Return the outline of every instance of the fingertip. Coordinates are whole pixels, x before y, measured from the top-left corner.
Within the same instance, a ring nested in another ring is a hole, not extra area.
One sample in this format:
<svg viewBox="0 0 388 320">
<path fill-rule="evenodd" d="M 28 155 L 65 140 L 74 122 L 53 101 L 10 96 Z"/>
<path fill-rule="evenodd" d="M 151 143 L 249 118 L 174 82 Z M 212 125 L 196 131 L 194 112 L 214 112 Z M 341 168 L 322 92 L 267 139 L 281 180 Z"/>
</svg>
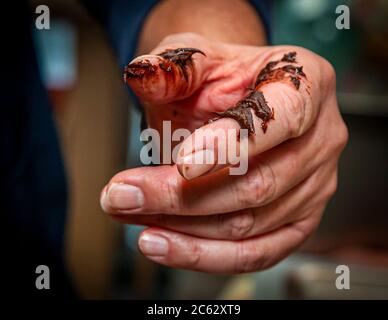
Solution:
<svg viewBox="0 0 388 320">
<path fill-rule="evenodd" d="M 131 84 L 131 80 L 135 80 L 142 79 L 147 76 L 154 74 L 157 71 L 158 57 L 154 55 L 144 55 L 134 59 L 130 62 L 124 68 L 123 80 L 130 85 Z"/>
<path fill-rule="evenodd" d="M 165 99 L 168 93 L 168 89 L 167 82 L 165 78 L 165 72 L 160 66 L 164 59 L 156 55 L 144 55 L 134 59 L 124 68 L 123 79 L 126 84 L 133 90 L 135 94 L 143 100 L 151 102 Z"/>
<path fill-rule="evenodd" d="M 101 192 L 100 197 L 100 206 L 104 212 L 108 213 L 108 211 L 109 211 L 107 206 L 106 205 L 107 190 L 107 186 L 105 186 Z"/>
<path fill-rule="evenodd" d="M 157 103 L 166 103 L 185 98 L 192 94 L 198 87 L 203 80 L 204 76 L 204 68 L 202 59 L 206 57 L 205 53 L 199 49 L 188 47 L 173 49 L 166 49 L 160 53 L 143 55 L 132 60 L 124 69 L 123 79 L 133 90 L 137 95 L 145 101 Z M 192 59 L 193 54 L 197 54 L 203 58 Z"/>
<path fill-rule="evenodd" d="M 183 157 L 178 165 L 177 164 L 178 172 L 187 180 L 191 180 L 198 177 L 202 176 L 213 171 L 214 167 L 215 169 L 217 159 L 216 159 L 214 151 L 211 149 L 203 149 L 205 150 L 200 150 L 192 153 Z"/>
<path fill-rule="evenodd" d="M 212 173 L 236 162 L 237 157 L 240 153 L 237 149 L 240 145 L 238 138 L 240 126 L 233 119 L 225 118 L 209 123 L 198 129 L 186 139 L 182 144 L 178 153 L 177 162 L 177 169 L 181 176 L 188 180 L 192 179 Z"/>
</svg>

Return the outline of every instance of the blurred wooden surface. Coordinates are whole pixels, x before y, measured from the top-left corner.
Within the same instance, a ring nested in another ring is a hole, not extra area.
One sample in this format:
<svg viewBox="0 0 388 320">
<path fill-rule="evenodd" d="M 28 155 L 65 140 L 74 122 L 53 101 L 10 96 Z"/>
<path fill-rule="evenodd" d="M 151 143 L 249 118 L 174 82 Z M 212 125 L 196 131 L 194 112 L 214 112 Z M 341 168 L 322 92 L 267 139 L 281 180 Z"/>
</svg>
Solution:
<svg viewBox="0 0 388 320">
<path fill-rule="evenodd" d="M 100 207 L 99 200 L 101 190 L 113 175 L 124 168 L 126 156 L 128 131 L 128 98 L 120 77 L 120 71 L 111 51 L 106 42 L 102 31 L 92 20 L 79 25 L 78 34 L 78 79 L 73 89 L 62 95 L 60 108 L 57 117 L 69 183 L 69 198 L 70 202 L 67 229 L 66 255 L 69 268 L 79 292 L 82 298 L 104 298 L 109 296 L 115 259 L 118 249 L 118 243 L 121 227 L 105 215 Z"/>
</svg>

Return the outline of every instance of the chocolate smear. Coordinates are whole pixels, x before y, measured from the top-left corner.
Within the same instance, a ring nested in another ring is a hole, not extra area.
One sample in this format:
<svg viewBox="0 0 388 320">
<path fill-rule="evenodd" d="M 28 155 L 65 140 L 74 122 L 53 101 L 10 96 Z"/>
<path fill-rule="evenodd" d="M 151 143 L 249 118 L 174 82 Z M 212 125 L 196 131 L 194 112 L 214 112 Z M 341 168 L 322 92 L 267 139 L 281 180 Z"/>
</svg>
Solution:
<svg viewBox="0 0 388 320">
<path fill-rule="evenodd" d="M 218 116 L 209 120 L 208 123 L 215 121 L 221 118 L 229 117 L 237 121 L 242 129 L 248 129 L 249 135 L 255 134 L 255 130 L 252 115 L 250 109 L 253 109 L 255 115 L 262 120 L 261 127 L 264 133 L 266 133 L 269 121 L 274 119 L 274 109 L 269 107 L 267 102 L 260 88 L 264 85 L 271 82 L 278 82 L 286 80 L 290 81 L 297 90 L 300 88 L 300 82 L 302 77 L 306 78 L 302 65 L 299 67 L 291 64 L 296 62 L 296 52 L 290 52 L 285 54 L 280 60 L 270 61 L 266 65 L 259 73 L 255 82 L 255 88 L 245 97 L 234 106 L 222 112 L 214 112 Z M 281 67 L 275 68 L 280 62 L 286 62 L 291 63 Z"/>
<path fill-rule="evenodd" d="M 187 68 L 192 66 L 192 54 L 199 53 L 205 56 L 205 53 L 198 49 L 194 48 L 179 48 L 172 50 L 167 50 L 159 54 L 158 55 L 168 61 L 164 62 L 161 62 L 159 65 L 161 69 L 167 72 L 171 72 L 172 68 L 168 62 L 172 63 L 179 67 L 186 81 L 188 81 L 188 73 Z"/>
</svg>

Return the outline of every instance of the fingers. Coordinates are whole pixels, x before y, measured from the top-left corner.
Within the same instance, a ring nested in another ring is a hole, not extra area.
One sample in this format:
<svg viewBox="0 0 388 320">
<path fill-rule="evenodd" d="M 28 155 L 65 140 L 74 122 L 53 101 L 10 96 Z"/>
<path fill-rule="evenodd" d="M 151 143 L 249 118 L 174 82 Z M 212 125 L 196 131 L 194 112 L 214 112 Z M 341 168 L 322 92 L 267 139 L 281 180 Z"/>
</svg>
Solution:
<svg viewBox="0 0 388 320">
<path fill-rule="evenodd" d="M 198 237 L 212 239 L 240 240 L 248 238 L 272 231 L 290 223 L 306 218 L 311 212 L 313 208 L 323 208 L 328 198 L 333 194 L 336 184 L 336 172 L 335 167 L 336 163 L 333 160 L 331 165 L 321 167 L 311 176 L 286 194 L 273 202 L 265 206 L 256 208 L 241 210 L 233 213 L 204 216 L 189 216 L 167 215 L 160 214 L 154 215 L 114 215 L 113 217 L 124 223 L 144 225 L 168 229 Z"/>
<path fill-rule="evenodd" d="M 305 65 L 305 73 L 299 77 L 297 85 L 290 81 L 290 77 L 276 81 L 264 81 L 248 96 L 241 100 L 234 109 L 233 113 L 225 118 L 221 118 L 198 129 L 182 143 L 177 162 L 180 173 L 187 179 L 191 179 L 216 171 L 226 166 L 238 164 L 241 159 L 256 155 L 272 148 L 289 139 L 301 136 L 308 130 L 316 118 L 320 105 L 320 93 L 317 89 L 321 77 L 313 69 L 310 62 Z M 198 152 L 214 155 L 213 161 L 207 162 L 194 161 Z M 241 136 L 238 132 L 244 126 L 248 128 L 247 134 Z M 298 53 L 298 62 L 304 62 L 303 55 Z M 278 60 L 279 69 L 285 74 L 281 67 L 284 62 Z M 288 65 L 298 70 L 296 65 Z"/>
<path fill-rule="evenodd" d="M 263 89 L 269 106 L 275 110 L 275 120 L 271 121 L 265 134 L 261 128 L 262 121 L 254 115 L 253 111 L 251 111 L 255 130 L 255 134 L 248 137 L 239 135 L 240 125 L 234 120 L 230 118 L 223 118 L 202 127 L 198 129 L 182 143 L 177 160 L 179 172 L 187 179 L 192 179 L 205 174 L 216 171 L 226 166 L 239 164 L 243 160 L 266 151 L 291 138 L 302 135 L 308 128 L 312 121 L 306 117 L 316 116 L 311 111 L 312 105 L 310 99 L 306 99 L 292 88 L 286 84 L 280 83 L 275 83 Z M 204 152 L 207 154 L 214 154 L 213 161 L 201 161 L 196 158 L 197 152 Z"/>
<path fill-rule="evenodd" d="M 315 171 L 330 152 L 313 141 L 324 138 L 321 131 L 311 130 L 302 137 L 291 141 L 263 154 L 257 159 L 252 161 L 251 167 L 247 174 L 242 176 L 231 176 L 227 170 L 222 170 L 212 175 L 188 181 L 181 177 L 177 172 L 175 166 L 143 167 L 124 171 L 112 178 L 101 198 L 103 209 L 112 214 L 156 214 L 160 213 L 184 215 L 205 215 L 230 212 L 262 206 L 278 198 L 297 185 Z"/>
<path fill-rule="evenodd" d="M 143 231 L 139 238 L 139 247 L 142 253 L 155 262 L 177 268 L 214 273 L 225 273 L 223 274 L 250 272 L 266 269 L 273 265 L 285 257 L 299 246 L 311 232 L 315 227 L 318 222 L 313 215 L 311 218 L 286 226 L 264 235 L 241 241 L 213 240 L 199 238 L 170 231 L 153 228 Z"/>
<path fill-rule="evenodd" d="M 167 103 L 177 100 L 180 100 L 192 95 L 206 78 L 209 67 L 213 61 L 213 56 L 211 47 L 205 38 L 198 36 L 191 36 L 181 41 L 178 39 L 171 43 L 165 43 L 161 46 L 153 50 L 151 54 L 143 55 L 136 58 L 127 65 L 124 72 L 124 80 L 143 101 L 156 104 Z"/>
</svg>

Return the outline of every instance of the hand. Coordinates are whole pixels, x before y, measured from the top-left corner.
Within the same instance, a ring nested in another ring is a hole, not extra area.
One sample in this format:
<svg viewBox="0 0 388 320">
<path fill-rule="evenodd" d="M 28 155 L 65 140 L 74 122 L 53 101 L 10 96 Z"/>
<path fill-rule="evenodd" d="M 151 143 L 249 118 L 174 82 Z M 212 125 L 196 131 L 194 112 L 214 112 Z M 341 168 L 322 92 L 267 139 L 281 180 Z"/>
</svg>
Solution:
<svg viewBox="0 0 388 320">
<path fill-rule="evenodd" d="M 139 248 L 149 259 L 168 266 L 201 271 L 221 273 L 236 273 L 256 271 L 270 267 L 298 248 L 314 230 L 319 223 L 326 204 L 335 191 L 337 182 L 337 164 L 339 156 L 347 141 L 347 130 L 338 110 L 335 88 L 335 72 L 327 61 L 304 48 L 287 46 L 259 47 L 227 44 L 208 40 L 195 34 L 178 34 L 165 38 L 150 55 L 139 57 L 136 61 L 146 58 L 157 67 L 161 59 L 154 55 L 168 49 L 183 47 L 194 47 L 203 51 L 207 57 L 198 54 L 193 57 L 193 67 L 187 82 L 180 73 L 174 74 L 175 84 L 170 82 L 167 75 L 158 68 L 156 77 L 132 78 L 128 82 L 143 102 L 149 126 L 161 130 L 162 120 L 172 120 L 173 128 L 186 128 L 197 135 L 196 128 L 216 130 L 239 129 L 238 122 L 229 118 L 224 118 L 204 126 L 204 122 L 212 117 L 212 112 L 225 110 L 245 96 L 254 82 L 259 71 L 270 61 L 280 59 L 286 52 L 297 51 L 297 64 L 302 66 L 307 78 L 302 80 L 299 90 L 286 81 L 269 83 L 261 88 L 269 106 L 275 110 L 275 119 L 270 121 L 266 134 L 260 129 L 261 120 L 254 116 L 255 134 L 249 138 L 249 169 L 246 175 L 233 176 L 220 165 L 209 171 L 208 165 L 186 164 L 134 168 L 115 175 L 101 193 L 101 205 L 112 217 L 124 223 L 141 224 L 149 226 L 139 237 Z M 177 156 L 183 163 L 191 155 L 185 154 Z M 196 144 L 195 149 L 204 147 Z"/>
</svg>

